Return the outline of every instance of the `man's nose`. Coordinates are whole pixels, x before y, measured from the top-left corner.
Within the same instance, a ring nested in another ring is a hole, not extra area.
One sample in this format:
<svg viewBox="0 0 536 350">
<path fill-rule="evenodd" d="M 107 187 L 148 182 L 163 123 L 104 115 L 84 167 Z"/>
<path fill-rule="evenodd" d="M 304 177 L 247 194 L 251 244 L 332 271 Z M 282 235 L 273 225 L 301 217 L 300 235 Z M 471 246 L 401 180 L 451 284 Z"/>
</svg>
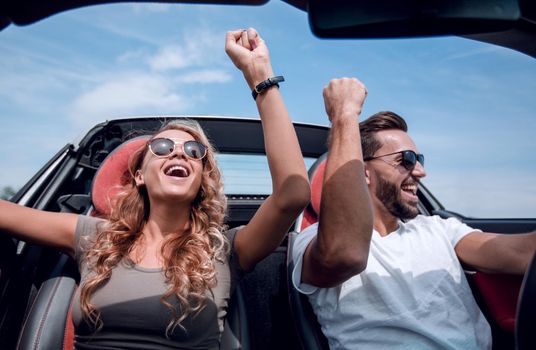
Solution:
<svg viewBox="0 0 536 350">
<path fill-rule="evenodd" d="M 414 177 L 418 178 L 422 178 L 426 176 L 426 172 L 423 165 L 419 162 L 416 162 L 415 166 L 411 172 Z"/>
</svg>

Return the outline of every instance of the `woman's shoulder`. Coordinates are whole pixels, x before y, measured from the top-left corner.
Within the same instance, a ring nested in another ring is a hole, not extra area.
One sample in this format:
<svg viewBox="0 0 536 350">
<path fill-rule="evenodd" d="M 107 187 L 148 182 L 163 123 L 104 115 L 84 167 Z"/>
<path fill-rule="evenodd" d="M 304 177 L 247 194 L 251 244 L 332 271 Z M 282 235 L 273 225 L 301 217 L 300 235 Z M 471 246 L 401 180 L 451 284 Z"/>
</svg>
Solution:
<svg viewBox="0 0 536 350">
<path fill-rule="evenodd" d="M 76 230 L 78 235 L 85 235 L 90 234 L 96 232 L 99 227 L 106 224 L 108 220 L 101 218 L 85 215 L 79 215 Z"/>
<path fill-rule="evenodd" d="M 245 274 L 245 272 L 240 265 L 238 256 L 234 248 L 234 240 L 237 233 L 245 226 L 244 225 L 240 226 L 226 229 L 223 233 L 229 242 L 229 246 L 227 262 L 229 265 L 230 272 L 232 277 L 232 286 L 231 290 L 233 290 L 240 279 L 242 279 Z"/>
<path fill-rule="evenodd" d="M 84 215 L 79 215 L 76 227 L 75 236 L 75 258 L 79 265 L 80 265 L 82 257 L 84 254 L 84 252 L 92 246 L 94 239 L 100 227 L 108 223 L 108 221 L 104 219 L 96 217 Z"/>
<path fill-rule="evenodd" d="M 241 226 L 230 228 L 228 228 L 224 230 L 223 235 L 230 241 L 228 242 L 233 242 L 236 235 L 239 230 L 246 226 L 243 225 Z"/>
</svg>

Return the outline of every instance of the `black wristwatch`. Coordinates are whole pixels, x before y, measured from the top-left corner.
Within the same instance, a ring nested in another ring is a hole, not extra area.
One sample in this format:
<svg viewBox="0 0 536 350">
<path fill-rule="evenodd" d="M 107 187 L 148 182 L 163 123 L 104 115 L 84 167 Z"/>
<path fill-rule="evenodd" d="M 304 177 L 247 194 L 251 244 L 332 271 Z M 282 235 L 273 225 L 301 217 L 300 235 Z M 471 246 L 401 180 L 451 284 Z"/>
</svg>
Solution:
<svg viewBox="0 0 536 350">
<path fill-rule="evenodd" d="M 257 85 L 256 86 L 252 92 L 253 99 L 256 100 L 257 96 L 263 92 L 264 91 L 273 86 L 279 87 L 279 83 L 284 81 L 284 77 L 282 76 L 277 76 L 266 79 Z"/>
</svg>

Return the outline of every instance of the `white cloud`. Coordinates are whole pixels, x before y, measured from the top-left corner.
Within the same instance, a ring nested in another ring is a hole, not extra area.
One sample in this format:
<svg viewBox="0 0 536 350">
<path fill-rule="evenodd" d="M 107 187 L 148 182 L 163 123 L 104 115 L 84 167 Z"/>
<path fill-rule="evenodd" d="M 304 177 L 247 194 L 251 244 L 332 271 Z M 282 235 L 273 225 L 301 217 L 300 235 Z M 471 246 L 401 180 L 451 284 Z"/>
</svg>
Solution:
<svg viewBox="0 0 536 350">
<path fill-rule="evenodd" d="M 105 75 L 99 73 L 95 78 L 98 82 L 76 98 L 69 109 L 71 119 L 77 124 L 85 126 L 109 118 L 133 115 L 173 114 L 182 113 L 192 108 L 195 104 L 203 102 L 203 94 L 198 94 L 194 97 L 184 95 L 176 90 L 182 84 L 194 84 L 225 83 L 232 79 L 231 74 L 220 68 L 214 68 L 228 63 L 224 57 L 223 42 L 223 36 L 204 29 L 184 33 L 183 45 L 173 45 L 161 46 L 154 55 L 150 55 L 143 49 L 128 51 L 118 56 L 116 60 L 119 64 L 116 73 Z M 146 72 L 137 71 L 125 72 L 124 65 L 132 63 L 143 62 L 150 64 Z M 181 75 L 171 74 L 168 71 L 174 69 L 184 69 Z M 192 70 L 197 67 L 211 67 L 204 69 Z"/>
<path fill-rule="evenodd" d="M 155 55 L 149 58 L 148 62 L 151 68 L 156 71 L 164 71 L 172 69 L 180 69 L 195 66 L 203 66 L 213 64 L 221 64 L 227 61 L 223 58 L 223 51 L 224 38 L 223 34 L 217 34 L 205 29 L 189 32 L 185 32 L 182 45 L 169 45 L 161 47 Z"/>
<path fill-rule="evenodd" d="M 24 122 L 24 130 L 17 124 L 13 126 L 5 126 L 11 122 L 7 121 L 0 130 L 0 139 L 10 141 L 3 143 L 0 155 L 0 164 L 4 164 L 4 171 L 0 171 L 0 188 L 4 186 L 11 186 L 18 189 L 26 182 L 56 153 L 66 144 L 76 136 L 76 132 L 67 128 L 58 128 L 59 123 L 55 123 L 50 120 L 39 121 L 28 119 Z"/>
<path fill-rule="evenodd" d="M 461 52 L 452 54 L 448 56 L 444 57 L 441 63 L 447 62 L 451 60 L 455 60 L 466 59 L 469 57 L 481 55 L 487 55 L 491 53 L 495 54 L 498 52 L 502 52 L 504 49 L 498 46 L 496 46 L 481 44 L 482 46 L 477 47 L 470 50 L 463 51 Z"/>
<path fill-rule="evenodd" d="M 111 17 L 107 12 L 98 12 L 101 11 L 100 7 L 97 7 L 88 9 L 99 13 L 101 14 L 97 16 L 86 16 L 81 12 L 69 12 L 70 18 L 72 20 L 80 23 L 91 28 L 95 28 L 94 33 L 101 33 L 98 31 L 103 31 L 104 33 L 100 35 L 94 35 L 95 40 L 102 41 L 104 36 L 109 41 L 116 39 L 115 36 L 130 40 L 134 40 L 147 45 L 154 45 L 158 43 L 159 37 L 153 35 L 142 27 L 128 25 L 127 21 L 124 20 L 128 18 L 122 11 L 120 14 L 114 12 Z"/>
<path fill-rule="evenodd" d="M 149 59 L 149 64 L 151 68 L 157 71 L 163 71 L 171 69 L 177 69 L 186 67 L 193 64 L 197 55 L 196 53 L 188 53 L 185 48 L 178 46 L 168 46 L 160 48 L 157 54 Z"/>
<path fill-rule="evenodd" d="M 191 98 L 187 98 L 173 90 L 173 84 L 171 79 L 153 74 L 147 74 L 134 72 L 111 77 L 87 92 L 76 98 L 70 109 L 71 118 L 79 124 L 85 125 L 111 118 L 130 115 L 178 113 L 191 108 L 195 101 Z"/>
<path fill-rule="evenodd" d="M 0 52 L 6 50 L 7 55 L 0 55 L 0 98 L 5 99 L 10 105 L 4 103 L 3 108 L 16 106 L 24 111 L 37 105 L 44 109 L 54 108 L 59 96 L 66 97 L 76 87 L 80 85 L 93 82 L 93 76 L 86 72 L 94 70 L 94 66 L 79 61 L 77 56 L 73 57 L 68 50 L 54 50 L 59 51 L 61 55 L 65 55 L 65 59 L 54 59 L 37 49 L 25 48 L 18 48 L 10 44 L 0 44 Z M 41 47 L 41 40 L 32 40 L 36 46 Z M 55 49 L 55 45 L 49 44 L 50 48 Z"/>
<path fill-rule="evenodd" d="M 223 70 L 213 69 L 208 69 L 204 70 L 196 71 L 179 76 L 174 80 L 178 83 L 184 83 L 188 84 L 195 83 L 205 84 L 212 83 L 224 83 L 229 81 L 233 78 L 229 73 Z"/>
<path fill-rule="evenodd" d="M 118 56 L 116 60 L 119 64 L 123 64 L 131 62 L 136 63 L 141 61 L 145 62 L 147 59 L 147 55 L 146 51 L 142 49 L 132 51 L 128 51 Z"/>
</svg>

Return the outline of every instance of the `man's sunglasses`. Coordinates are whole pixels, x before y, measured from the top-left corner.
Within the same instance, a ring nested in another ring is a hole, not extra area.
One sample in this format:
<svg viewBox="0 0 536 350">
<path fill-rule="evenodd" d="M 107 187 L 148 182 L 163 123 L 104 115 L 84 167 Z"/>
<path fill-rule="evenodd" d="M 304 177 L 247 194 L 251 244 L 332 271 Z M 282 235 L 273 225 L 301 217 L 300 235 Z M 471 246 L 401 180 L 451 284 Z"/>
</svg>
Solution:
<svg viewBox="0 0 536 350">
<path fill-rule="evenodd" d="M 167 157 L 175 151 L 176 144 L 182 146 L 182 150 L 184 154 L 190 158 L 194 159 L 199 160 L 205 157 L 207 153 L 207 147 L 201 143 L 197 141 L 192 140 L 184 142 L 176 142 L 172 139 L 168 138 L 155 138 L 147 142 L 150 151 L 154 155 L 158 157 Z"/>
<path fill-rule="evenodd" d="M 418 154 L 411 150 L 403 150 L 405 151 L 400 151 L 382 155 L 373 157 L 368 157 L 363 160 L 368 161 L 388 156 L 397 154 L 401 154 L 401 158 L 400 163 L 404 168 L 410 171 L 415 168 L 417 162 L 424 166 L 424 154 Z"/>
</svg>

